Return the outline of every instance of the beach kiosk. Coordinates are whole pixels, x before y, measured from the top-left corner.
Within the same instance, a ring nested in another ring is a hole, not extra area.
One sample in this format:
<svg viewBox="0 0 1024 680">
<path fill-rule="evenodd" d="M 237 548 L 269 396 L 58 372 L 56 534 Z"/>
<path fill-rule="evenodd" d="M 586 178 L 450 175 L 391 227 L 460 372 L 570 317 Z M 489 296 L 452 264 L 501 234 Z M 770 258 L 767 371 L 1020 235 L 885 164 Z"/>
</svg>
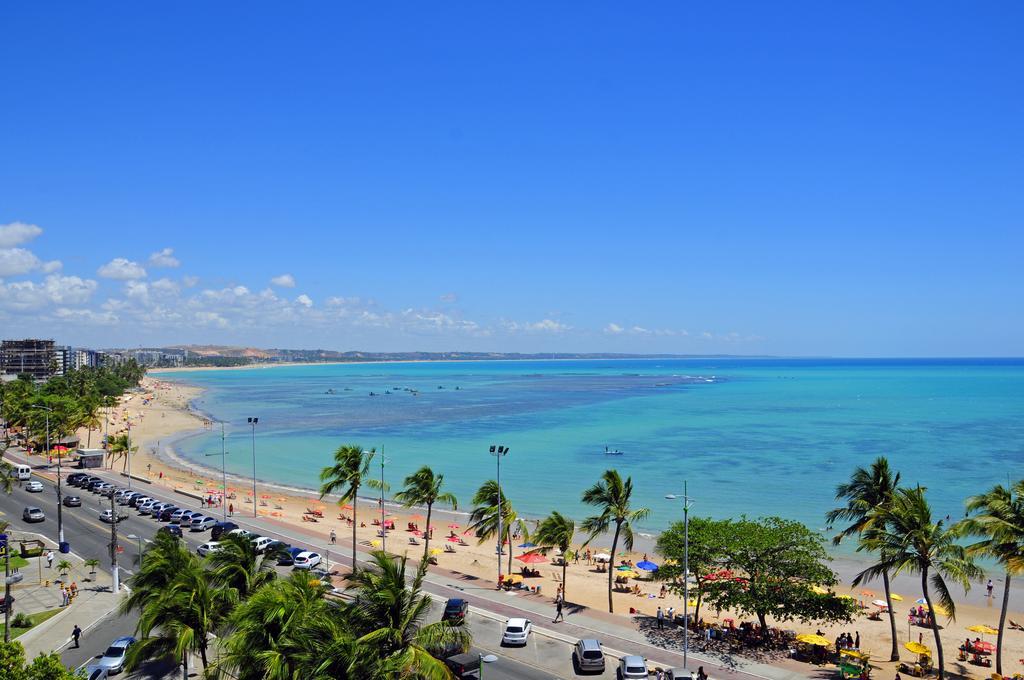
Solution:
<svg viewBox="0 0 1024 680">
<path fill-rule="evenodd" d="M 836 662 L 840 673 L 840 677 L 844 680 L 852 678 L 870 678 L 870 654 L 858 650 L 848 649 L 842 649 Z"/>
<path fill-rule="evenodd" d="M 82 469 L 101 468 L 103 465 L 106 452 L 104 449 L 84 449 L 80 448 L 75 451 L 75 457 L 78 462 L 78 467 Z"/>
</svg>

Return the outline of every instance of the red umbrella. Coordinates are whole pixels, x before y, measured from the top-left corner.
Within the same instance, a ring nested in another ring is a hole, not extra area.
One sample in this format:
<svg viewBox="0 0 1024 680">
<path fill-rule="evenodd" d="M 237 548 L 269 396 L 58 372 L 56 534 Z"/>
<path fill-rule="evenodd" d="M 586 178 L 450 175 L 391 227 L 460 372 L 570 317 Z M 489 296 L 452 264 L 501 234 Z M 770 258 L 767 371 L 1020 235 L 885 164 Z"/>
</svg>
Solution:
<svg viewBox="0 0 1024 680">
<path fill-rule="evenodd" d="M 411 521 L 412 520 L 416 520 L 417 521 L 425 519 L 422 515 L 418 514 L 414 514 L 410 516 Z"/>
<path fill-rule="evenodd" d="M 460 542 L 461 538 L 453 536 L 449 536 L 447 540 L 450 542 L 456 543 Z"/>
<path fill-rule="evenodd" d="M 516 559 L 526 564 L 530 564 L 546 562 L 547 558 L 540 554 L 531 552 L 516 557 Z"/>
<path fill-rule="evenodd" d="M 452 529 L 456 529 L 460 528 L 460 525 L 458 524 L 453 523 L 448 525 L 448 528 Z"/>
<path fill-rule="evenodd" d="M 415 530 L 411 532 L 409 532 L 413 535 L 419 537 L 423 535 L 423 532 L 419 530 Z"/>
<path fill-rule="evenodd" d="M 971 644 L 976 650 L 987 653 L 990 653 L 994 651 L 995 647 L 992 643 L 985 641 L 979 641 Z"/>
</svg>

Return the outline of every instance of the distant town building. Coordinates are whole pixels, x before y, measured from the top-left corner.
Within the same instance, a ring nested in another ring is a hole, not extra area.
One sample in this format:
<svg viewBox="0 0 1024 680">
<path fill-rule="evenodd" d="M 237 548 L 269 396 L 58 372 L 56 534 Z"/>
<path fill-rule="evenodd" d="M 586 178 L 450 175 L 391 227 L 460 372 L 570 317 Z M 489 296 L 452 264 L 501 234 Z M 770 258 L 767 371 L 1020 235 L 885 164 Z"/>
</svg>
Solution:
<svg viewBox="0 0 1024 680">
<path fill-rule="evenodd" d="M 59 359 L 54 340 L 31 339 L 21 340 L 3 340 L 0 344 L 0 373 L 17 375 L 28 374 L 36 381 L 44 381 L 55 375 L 63 372 L 62 367 L 64 357 L 62 352 Z"/>
</svg>

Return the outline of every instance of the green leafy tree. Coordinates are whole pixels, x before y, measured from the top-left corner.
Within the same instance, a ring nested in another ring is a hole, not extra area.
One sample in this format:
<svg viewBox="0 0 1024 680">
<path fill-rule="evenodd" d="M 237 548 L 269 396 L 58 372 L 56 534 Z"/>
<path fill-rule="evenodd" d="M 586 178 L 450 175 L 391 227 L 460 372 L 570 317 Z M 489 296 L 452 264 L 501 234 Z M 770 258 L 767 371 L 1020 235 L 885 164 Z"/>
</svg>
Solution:
<svg viewBox="0 0 1024 680">
<path fill-rule="evenodd" d="M 1024 573 L 1024 479 L 1010 486 L 997 485 L 985 493 L 967 499 L 967 512 L 974 515 L 961 521 L 956 528 L 963 534 L 979 537 L 982 539 L 966 548 L 969 554 L 993 559 L 1003 567 L 1005 581 L 998 630 L 996 658 L 996 673 L 1002 675 L 1002 656 L 1004 636 L 1004 628 L 1008 610 L 1011 578 Z"/>
<path fill-rule="evenodd" d="M 364 485 L 373 488 L 380 488 L 380 482 L 369 477 L 369 467 L 376 450 L 364 451 L 360 445 L 341 445 L 333 455 L 334 463 L 330 466 L 323 468 L 320 475 L 321 484 L 320 497 L 322 499 L 329 494 L 339 493 L 339 505 L 351 502 L 352 508 L 352 572 L 357 570 L 356 552 L 357 540 L 357 510 L 358 490 Z"/>
<path fill-rule="evenodd" d="M 562 576 L 563 598 L 567 598 L 567 582 L 566 578 L 569 553 L 576 531 L 575 522 L 554 510 L 550 515 L 542 520 L 533 536 L 533 540 L 539 545 L 545 548 L 558 548 L 562 553 Z"/>
<path fill-rule="evenodd" d="M 215 584 L 230 591 L 230 596 L 233 602 L 245 600 L 249 595 L 260 587 L 276 578 L 275 559 L 257 552 L 255 546 L 249 538 L 239 535 L 230 535 L 220 540 L 220 549 L 206 557 L 211 579 Z"/>
<path fill-rule="evenodd" d="M 11 642 L 0 642 L 0 680 L 79 680 L 81 677 L 63 665 L 58 654 L 53 653 L 39 655 L 30 663 L 26 664 L 24 650 L 21 644 L 15 640 Z"/>
<path fill-rule="evenodd" d="M 138 446 L 132 446 L 129 453 L 129 446 L 130 438 L 128 433 L 112 435 L 108 441 L 108 467 L 112 468 L 115 461 L 119 458 L 122 462 L 122 472 L 126 469 L 129 454 L 135 454 L 138 450 Z"/>
<path fill-rule="evenodd" d="M 95 575 L 97 566 L 98 567 L 100 563 L 99 559 L 94 558 L 90 558 L 83 562 L 84 566 L 90 569 L 90 574 Z"/>
<path fill-rule="evenodd" d="M 58 570 L 62 576 L 66 576 L 71 569 L 73 565 L 67 560 L 61 560 L 56 565 Z"/>
<path fill-rule="evenodd" d="M 406 477 L 404 481 L 405 488 L 395 494 L 395 499 L 407 507 L 419 505 L 426 506 L 426 528 L 424 536 L 424 562 L 428 561 L 429 556 L 430 530 L 433 506 L 438 502 L 450 505 L 453 510 L 457 510 L 457 499 L 453 493 L 443 491 L 444 476 L 436 474 L 429 466 L 423 466 L 413 474 Z"/>
<path fill-rule="evenodd" d="M 724 548 L 730 529 L 730 522 L 726 520 L 712 520 L 708 518 L 694 517 L 689 520 L 688 560 L 690 575 L 697 585 L 689 595 L 696 596 L 693 620 L 698 621 L 706 587 L 715 580 L 725 558 Z M 675 522 L 658 537 L 656 551 L 667 559 L 655 573 L 655 578 L 665 582 L 671 592 L 683 595 L 685 591 L 683 580 L 686 576 L 684 567 L 686 554 L 686 528 L 684 522 Z"/>
<path fill-rule="evenodd" d="M 930 507 L 922 487 L 898 489 L 888 509 L 880 519 L 879 524 L 865 539 L 865 548 L 880 555 L 878 563 L 859 573 L 853 581 L 854 585 L 878 576 L 885 570 L 894 576 L 904 572 L 920 575 L 923 594 L 930 612 L 934 612 L 933 591 L 937 594 L 941 605 L 948 611 L 950 620 L 955 620 L 955 603 L 949 591 L 947 581 L 958 583 L 968 590 L 972 579 L 979 578 L 983 573 L 968 556 L 965 548 L 957 542 L 959 529 L 946 526 L 942 520 L 933 521 Z M 944 679 L 944 655 L 937 624 L 933 629 L 937 655 L 939 680 Z"/>
<path fill-rule="evenodd" d="M 582 525 L 583 530 L 590 534 L 589 542 L 610 530 L 614 531 L 611 549 L 612 557 L 616 556 L 620 537 L 627 551 L 633 548 L 633 525 L 649 517 L 650 510 L 646 508 L 633 509 L 632 504 L 633 485 L 630 476 L 623 480 L 617 470 L 609 469 L 604 472 L 600 480 L 582 494 L 583 503 L 599 508 L 600 514 L 586 518 Z M 613 612 L 613 581 L 614 571 L 609 564 L 607 588 L 609 612 Z"/>
<path fill-rule="evenodd" d="M 354 658 L 355 641 L 347 622 L 348 606 L 341 601 L 325 598 L 328 586 L 304 572 L 293 572 L 292 576 L 263 584 L 234 610 L 224 629 L 224 652 L 219 667 L 238 680 L 293 680 L 297 678 L 344 678 Z"/>
<path fill-rule="evenodd" d="M 859 539 L 859 551 L 867 550 L 869 544 L 866 540 L 874 529 L 879 528 L 899 485 L 900 475 L 892 471 L 886 457 L 878 457 L 869 468 L 857 467 L 848 482 L 837 485 L 835 497 L 846 504 L 828 512 L 825 518 L 830 526 L 838 521 L 851 523 L 834 537 L 833 542 L 837 546 L 843 539 L 855 536 Z M 895 615 L 892 605 L 889 572 L 883 569 L 881 574 L 888 611 L 891 644 L 890 661 L 899 661 L 899 655 Z"/>
<path fill-rule="evenodd" d="M 348 576 L 353 600 L 349 617 L 356 633 L 356 654 L 350 667 L 351 677 L 390 678 L 414 678 L 426 680 L 447 680 L 453 677 L 444 662 L 431 654 L 455 648 L 468 649 L 471 640 L 467 627 L 452 625 L 446 621 L 425 623 L 430 607 L 430 598 L 421 590 L 428 563 L 422 562 L 410 578 L 407 572 L 407 557 L 392 557 L 376 550 L 371 556 L 371 567 Z"/>
<path fill-rule="evenodd" d="M 510 500 L 504 489 L 499 490 L 496 480 L 486 480 L 472 497 L 473 509 L 470 514 L 468 529 L 477 535 L 479 544 L 489 540 L 498 539 L 499 523 L 501 527 L 501 535 L 500 540 L 502 545 L 509 544 L 508 565 L 508 573 L 512 572 L 512 561 L 511 538 L 513 531 L 513 525 L 519 522 L 518 517 Z"/>
<path fill-rule="evenodd" d="M 13 467 L 5 461 L 0 461 L 0 491 L 9 495 L 12 492 L 14 480 L 15 479 Z"/>
<path fill-rule="evenodd" d="M 762 635 L 766 640 L 768 632 L 767 617 L 771 616 L 776 621 L 810 621 L 848 622 L 853 612 L 853 602 L 830 594 L 814 593 L 813 586 L 833 586 L 836 582 L 835 573 L 826 565 L 829 558 L 824 546 L 824 539 L 801 523 L 774 517 L 751 520 L 744 518 L 728 522 L 723 528 L 722 565 L 732 573 L 730 577 L 718 578 L 705 585 L 708 602 L 720 609 L 731 609 L 756 617 L 761 627 Z"/>
</svg>

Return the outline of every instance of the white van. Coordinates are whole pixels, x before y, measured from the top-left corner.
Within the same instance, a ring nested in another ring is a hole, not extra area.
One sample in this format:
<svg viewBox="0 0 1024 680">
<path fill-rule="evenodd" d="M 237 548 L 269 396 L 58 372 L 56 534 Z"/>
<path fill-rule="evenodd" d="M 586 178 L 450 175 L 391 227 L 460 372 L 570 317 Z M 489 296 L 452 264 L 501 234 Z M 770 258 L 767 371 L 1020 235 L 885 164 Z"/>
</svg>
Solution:
<svg viewBox="0 0 1024 680">
<path fill-rule="evenodd" d="M 12 465 L 16 479 L 23 481 L 31 480 L 31 469 L 28 465 L 18 464 Z"/>
</svg>

